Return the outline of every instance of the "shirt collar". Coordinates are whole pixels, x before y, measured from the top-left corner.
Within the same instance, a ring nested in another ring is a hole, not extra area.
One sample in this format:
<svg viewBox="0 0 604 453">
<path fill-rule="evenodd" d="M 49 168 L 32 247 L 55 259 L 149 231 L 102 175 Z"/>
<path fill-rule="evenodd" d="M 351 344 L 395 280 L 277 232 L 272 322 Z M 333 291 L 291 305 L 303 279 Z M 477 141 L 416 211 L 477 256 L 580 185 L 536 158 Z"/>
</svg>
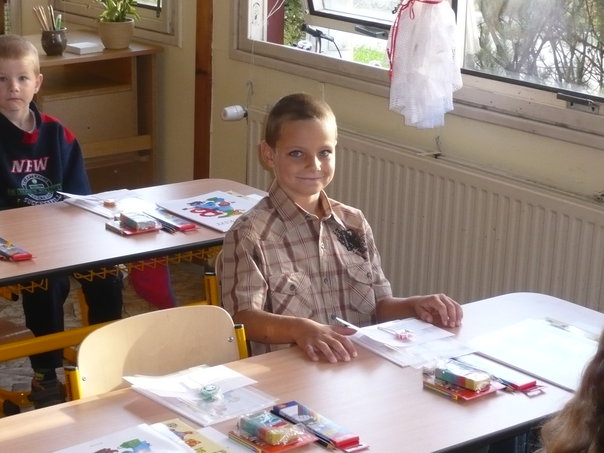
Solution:
<svg viewBox="0 0 604 453">
<path fill-rule="evenodd" d="M 309 216 L 317 220 L 317 216 L 308 212 L 295 203 L 279 185 L 275 180 L 269 188 L 269 198 L 273 201 L 273 205 L 281 217 L 289 221 L 293 221 L 297 223 L 306 222 Z M 333 210 L 331 201 L 325 192 L 321 191 L 319 200 L 326 215 L 322 220 L 328 221 L 332 219 L 344 229 L 344 224 Z"/>
</svg>

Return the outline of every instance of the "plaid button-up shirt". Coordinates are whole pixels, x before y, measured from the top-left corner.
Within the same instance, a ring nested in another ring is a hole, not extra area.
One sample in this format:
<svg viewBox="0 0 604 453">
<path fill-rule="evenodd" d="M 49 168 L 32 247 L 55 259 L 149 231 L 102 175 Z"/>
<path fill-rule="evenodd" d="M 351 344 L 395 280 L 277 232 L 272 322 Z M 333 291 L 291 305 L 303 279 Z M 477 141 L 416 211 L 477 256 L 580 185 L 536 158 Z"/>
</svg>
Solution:
<svg viewBox="0 0 604 453">
<path fill-rule="evenodd" d="M 297 206 L 277 184 L 273 183 L 267 196 L 237 221 L 227 233 L 223 245 L 223 262 L 221 276 L 222 304 L 231 314 L 251 308 L 260 309 L 277 314 L 309 318 L 324 324 L 335 324 L 332 314 L 359 326 L 364 326 L 375 322 L 375 302 L 392 295 L 390 283 L 384 275 L 370 226 L 360 210 L 329 199 L 323 192 L 320 199 L 327 216 L 321 219 Z M 271 350 L 264 345 L 254 345 L 255 352 Z"/>
</svg>

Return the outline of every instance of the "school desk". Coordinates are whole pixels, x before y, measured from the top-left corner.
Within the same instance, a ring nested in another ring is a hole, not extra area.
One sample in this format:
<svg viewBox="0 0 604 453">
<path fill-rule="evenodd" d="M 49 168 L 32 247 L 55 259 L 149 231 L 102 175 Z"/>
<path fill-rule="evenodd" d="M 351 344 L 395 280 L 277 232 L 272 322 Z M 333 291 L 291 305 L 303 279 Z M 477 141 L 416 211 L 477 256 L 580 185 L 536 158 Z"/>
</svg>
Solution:
<svg viewBox="0 0 604 453">
<path fill-rule="evenodd" d="M 33 260 L 14 262 L 0 261 L 0 287 L 11 285 L 23 291 L 38 287 L 44 288 L 45 277 L 54 273 L 68 273 L 79 272 L 87 276 L 90 269 L 100 268 L 152 259 L 157 259 L 165 265 L 170 260 L 190 260 L 194 257 L 207 257 L 212 254 L 210 248 L 222 244 L 224 233 L 201 226 L 193 231 L 170 233 L 160 231 L 127 237 L 119 235 L 105 229 L 106 218 L 65 202 L 55 203 L 0 211 L 0 237 L 20 246 L 34 255 Z M 201 179 L 164 185 L 133 190 L 135 195 L 150 201 L 159 201 L 191 197 L 217 190 L 232 191 L 245 195 L 262 194 L 259 190 L 237 182 L 221 179 Z M 50 350 L 66 348 L 77 344 L 92 330 L 99 326 L 98 325 L 81 327 L 50 335 L 0 345 L 0 362 Z M 207 289 L 207 303 L 217 303 L 216 286 L 205 282 Z"/>
<path fill-rule="evenodd" d="M 549 384 L 542 395 L 532 398 L 520 393 L 511 394 L 502 392 L 467 403 L 457 403 L 422 388 L 420 371 L 412 368 L 401 368 L 370 352 L 360 349 L 358 357 L 351 362 L 334 364 L 309 362 L 297 347 L 253 357 L 228 364 L 232 368 L 257 380 L 256 387 L 278 398 L 282 402 L 295 399 L 360 435 L 362 441 L 371 446 L 370 452 L 380 453 L 403 452 L 420 453 L 450 451 L 462 451 L 466 448 L 482 445 L 523 431 L 559 410 L 572 394 Z M 102 395 L 0 419 L 0 451 L 39 452 L 61 448 L 129 426 L 145 422 L 152 423 L 173 418 L 176 414 L 130 389 L 124 389 Z M 534 316 L 550 315 L 575 322 L 584 321 L 596 329 L 604 325 L 603 314 L 552 297 L 527 293 L 517 293 L 466 304 L 463 326 L 455 331 L 460 339 L 469 340 L 490 330 Z M 301 453 L 326 451 L 321 446 L 313 445 L 295 450 Z M 214 426 L 224 432 L 232 428 L 235 422 L 231 420 Z"/>
<path fill-rule="evenodd" d="M 20 262 L 0 262 L 0 286 L 40 279 L 52 273 L 82 271 L 103 266 L 108 266 L 177 253 L 221 244 L 224 233 L 203 227 L 186 233 L 169 234 L 163 231 L 127 237 L 105 230 L 105 223 L 108 219 L 67 203 L 61 202 L 50 204 L 0 211 L 0 237 L 20 246 L 34 255 L 34 259 Z M 262 192 L 244 184 L 222 179 L 200 179 L 191 181 L 163 185 L 133 190 L 144 198 L 153 201 L 158 201 L 190 197 L 218 190 L 232 190 L 245 195 Z"/>
</svg>

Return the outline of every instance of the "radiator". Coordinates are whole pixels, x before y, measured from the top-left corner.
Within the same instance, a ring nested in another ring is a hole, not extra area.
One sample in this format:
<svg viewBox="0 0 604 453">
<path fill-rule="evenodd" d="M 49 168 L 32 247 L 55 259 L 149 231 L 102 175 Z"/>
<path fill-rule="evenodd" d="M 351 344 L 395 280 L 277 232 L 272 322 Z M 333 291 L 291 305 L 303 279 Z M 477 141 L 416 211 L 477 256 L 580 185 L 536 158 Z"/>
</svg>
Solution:
<svg viewBox="0 0 604 453">
<path fill-rule="evenodd" d="M 544 293 L 604 312 L 604 207 L 557 192 L 419 154 L 402 146 L 339 129 L 335 179 L 327 189 L 330 197 L 362 209 L 373 229 L 385 272 L 392 284 L 394 294 L 400 296 L 444 292 L 462 303 L 512 292 L 524 291 Z M 266 190 L 273 177 L 259 164 L 258 143 L 262 139 L 265 112 L 250 110 L 248 120 L 247 184 Z"/>
</svg>

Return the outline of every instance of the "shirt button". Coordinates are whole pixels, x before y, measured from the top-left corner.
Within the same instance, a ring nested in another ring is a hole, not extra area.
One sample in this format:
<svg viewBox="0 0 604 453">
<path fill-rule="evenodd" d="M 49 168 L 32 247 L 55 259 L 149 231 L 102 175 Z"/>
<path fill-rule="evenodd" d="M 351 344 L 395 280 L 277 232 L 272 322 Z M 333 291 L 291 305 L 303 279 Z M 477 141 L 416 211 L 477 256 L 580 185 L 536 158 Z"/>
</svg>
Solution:
<svg viewBox="0 0 604 453">
<path fill-rule="evenodd" d="M 323 281 L 325 284 L 329 284 L 329 280 L 328 278 L 324 278 Z"/>
<path fill-rule="evenodd" d="M 289 289 L 290 291 L 294 291 L 296 288 L 297 287 L 293 284 L 290 284 Z"/>
<path fill-rule="evenodd" d="M 366 275 L 369 280 L 371 277 L 371 273 L 369 272 L 368 271 Z"/>
</svg>

